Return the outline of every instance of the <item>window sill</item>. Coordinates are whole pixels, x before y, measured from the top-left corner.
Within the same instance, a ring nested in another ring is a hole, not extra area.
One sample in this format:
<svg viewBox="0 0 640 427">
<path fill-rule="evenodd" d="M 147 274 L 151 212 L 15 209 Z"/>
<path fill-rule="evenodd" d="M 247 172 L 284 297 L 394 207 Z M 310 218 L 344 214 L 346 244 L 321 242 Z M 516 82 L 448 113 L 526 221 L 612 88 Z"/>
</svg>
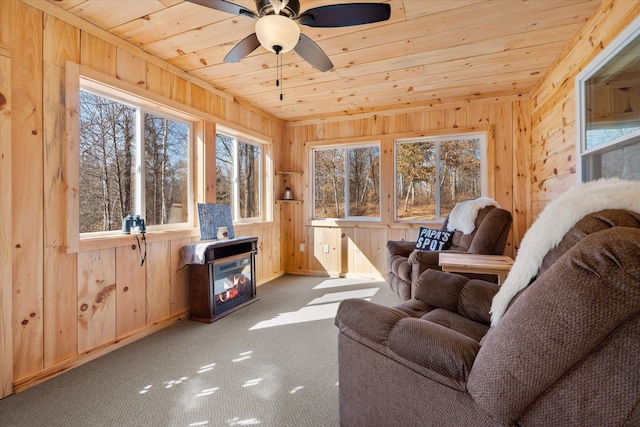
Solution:
<svg viewBox="0 0 640 427">
<path fill-rule="evenodd" d="M 93 250 L 128 246 L 132 244 L 137 244 L 135 235 L 131 234 L 125 234 L 114 232 L 113 234 L 94 236 L 90 236 L 82 237 L 80 241 L 80 252 Z M 145 238 L 147 242 L 164 241 L 185 238 L 200 237 L 200 232 L 198 228 L 184 228 L 186 229 L 159 231 L 153 231 L 145 233 Z M 139 235 L 138 239 L 141 239 L 141 235 Z"/>
</svg>

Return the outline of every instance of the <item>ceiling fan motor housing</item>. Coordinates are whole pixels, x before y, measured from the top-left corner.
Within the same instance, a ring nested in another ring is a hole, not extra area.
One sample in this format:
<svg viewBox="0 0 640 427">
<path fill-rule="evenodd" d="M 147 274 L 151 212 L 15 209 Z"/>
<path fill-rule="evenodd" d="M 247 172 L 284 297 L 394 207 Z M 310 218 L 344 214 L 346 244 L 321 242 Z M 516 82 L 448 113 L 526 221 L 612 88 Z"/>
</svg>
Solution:
<svg viewBox="0 0 640 427">
<path fill-rule="evenodd" d="M 287 5 L 281 10 L 280 14 L 288 17 L 292 19 L 297 18 L 300 8 L 299 0 L 289 0 Z M 264 16 L 274 14 L 274 10 L 271 4 L 270 0 L 256 0 L 256 9 L 260 16 Z"/>
</svg>

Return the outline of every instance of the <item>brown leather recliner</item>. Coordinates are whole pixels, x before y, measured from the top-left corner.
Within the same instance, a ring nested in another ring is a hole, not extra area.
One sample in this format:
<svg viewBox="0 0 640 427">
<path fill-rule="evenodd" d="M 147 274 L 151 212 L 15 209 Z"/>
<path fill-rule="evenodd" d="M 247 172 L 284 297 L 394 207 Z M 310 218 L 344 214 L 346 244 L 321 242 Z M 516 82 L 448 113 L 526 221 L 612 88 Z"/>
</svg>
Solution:
<svg viewBox="0 0 640 427">
<path fill-rule="evenodd" d="M 640 253 L 640 213 L 615 209 L 592 213 L 579 220 L 543 258 L 535 277 L 511 302 L 504 316 L 491 329 L 489 310 L 499 285 L 437 270 L 427 270 L 417 283 L 414 298 L 394 309 L 358 299 L 345 300 L 340 304 L 336 318 L 338 329 L 340 425 L 344 427 L 401 425 L 406 427 L 432 425 L 447 426 L 640 426 Z"/>
<path fill-rule="evenodd" d="M 512 221 L 512 214 L 508 211 L 491 205 L 479 210 L 475 222 L 475 228 L 473 232 L 465 235 L 459 230 L 454 231 L 451 244 L 447 251 L 480 254 L 503 255 Z M 415 250 L 416 242 L 402 241 L 387 241 L 388 257 L 388 263 L 387 280 L 392 290 L 398 294 L 403 301 L 412 298 L 412 286 L 423 272 L 428 269 L 442 270 L 438 264 L 440 251 L 431 251 Z M 468 277 L 479 278 L 494 281 L 498 279 L 494 276 L 464 274 Z M 449 218 L 448 216 L 439 230 L 447 230 Z"/>
</svg>

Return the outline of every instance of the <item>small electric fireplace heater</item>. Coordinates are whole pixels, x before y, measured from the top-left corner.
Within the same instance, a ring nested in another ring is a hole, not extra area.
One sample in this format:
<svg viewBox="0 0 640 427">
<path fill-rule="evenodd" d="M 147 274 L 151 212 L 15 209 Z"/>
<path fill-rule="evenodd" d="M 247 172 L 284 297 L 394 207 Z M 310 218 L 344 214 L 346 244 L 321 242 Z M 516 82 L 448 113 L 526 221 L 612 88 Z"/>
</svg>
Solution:
<svg viewBox="0 0 640 427">
<path fill-rule="evenodd" d="M 257 237 L 242 237 L 233 239 L 222 240 L 209 243 L 200 243 L 205 245 L 203 264 L 189 264 L 189 278 L 190 320 L 206 322 L 212 322 L 254 301 L 256 296 L 255 257 L 257 250 Z"/>
</svg>

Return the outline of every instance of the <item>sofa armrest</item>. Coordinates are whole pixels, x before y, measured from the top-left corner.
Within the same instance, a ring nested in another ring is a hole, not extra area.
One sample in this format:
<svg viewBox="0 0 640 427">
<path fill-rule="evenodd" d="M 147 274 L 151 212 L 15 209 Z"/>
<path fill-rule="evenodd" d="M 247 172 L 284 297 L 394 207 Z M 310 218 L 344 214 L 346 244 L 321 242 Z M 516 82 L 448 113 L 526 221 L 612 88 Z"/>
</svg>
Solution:
<svg viewBox="0 0 640 427">
<path fill-rule="evenodd" d="M 422 264 L 430 268 L 438 267 L 439 263 L 439 255 L 441 251 L 431 251 L 417 250 L 414 245 L 414 250 L 409 254 L 408 258 L 409 264 Z"/>
<path fill-rule="evenodd" d="M 466 382 L 480 347 L 479 343 L 473 339 L 438 324 L 423 320 L 409 317 L 399 320 L 392 330 L 388 340 L 388 348 L 402 358 L 452 380 L 463 387 Z"/>
<path fill-rule="evenodd" d="M 474 279 L 470 279 L 465 285 L 460 294 L 458 304 L 458 311 L 461 315 L 478 322 L 488 325 L 491 323 L 491 316 L 490 312 L 492 301 L 495 295 L 500 290 L 500 285 L 482 280 Z"/>
<path fill-rule="evenodd" d="M 395 255 L 399 255 L 404 257 L 408 257 L 415 248 L 416 242 L 413 242 L 402 240 L 398 241 L 388 241 L 387 244 L 388 254 L 390 257 Z"/>
</svg>

